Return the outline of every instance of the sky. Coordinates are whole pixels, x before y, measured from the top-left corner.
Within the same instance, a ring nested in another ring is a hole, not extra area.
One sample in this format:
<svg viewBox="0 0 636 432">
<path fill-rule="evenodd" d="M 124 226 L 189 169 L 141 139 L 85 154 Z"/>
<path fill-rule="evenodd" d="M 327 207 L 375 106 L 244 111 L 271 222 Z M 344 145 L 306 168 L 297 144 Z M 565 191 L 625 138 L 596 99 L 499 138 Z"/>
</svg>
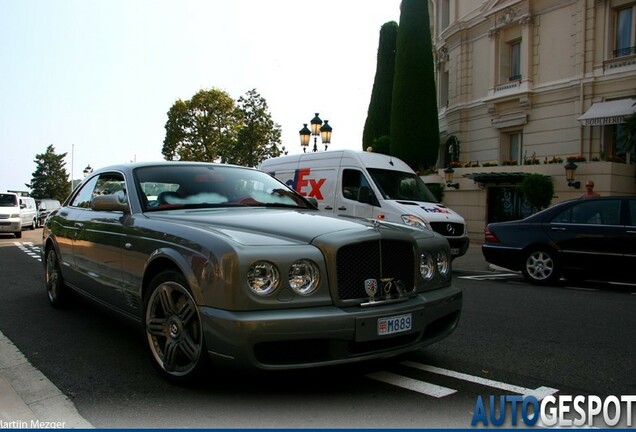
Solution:
<svg viewBox="0 0 636 432">
<path fill-rule="evenodd" d="M 318 113 L 333 127 L 330 149 L 361 149 L 362 134 L 375 74 L 380 27 L 386 22 L 399 20 L 399 0 L 142 0 L 0 0 L 0 190 L 26 190 L 36 166 L 34 159 L 52 144 L 57 154 L 66 153 L 66 168 L 75 180 L 82 177 L 87 164 L 94 168 L 120 163 L 160 160 L 168 111 L 177 99 L 188 100 L 201 89 L 221 89 L 235 100 L 253 89 L 266 99 L 272 119 L 282 127 L 282 143 L 290 153 L 302 153 L 298 131 Z"/>
</svg>

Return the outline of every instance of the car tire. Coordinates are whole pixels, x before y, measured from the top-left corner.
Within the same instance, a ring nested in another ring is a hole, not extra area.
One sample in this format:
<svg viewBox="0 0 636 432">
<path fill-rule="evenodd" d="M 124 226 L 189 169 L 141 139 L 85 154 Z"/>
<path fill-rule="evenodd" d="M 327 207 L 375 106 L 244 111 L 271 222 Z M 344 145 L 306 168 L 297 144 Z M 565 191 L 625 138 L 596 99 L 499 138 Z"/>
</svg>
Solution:
<svg viewBox="0 0 636 432">
<path fill-rule="evenodd" d="M 177 271 L 164 271 L 153 278 L 146 293 L 144 301 L 144 328 L 148 346 L 154 366 L 170 381 L 177 384 L 188 384 L 201 375 L 208 365 L 209 359 L 205 345 L 200 314 L 195 300 L 190 291 L 185 277 Z"/>
<path fill-rule="evenodd" d="M 548 285 L 553 284 L 559 280 L 561 272 L 556 252 L 552 249 L 546 248 L 535 248 L 525 253 L 522 265 L 522 272 L 524 277 L 533 284 L 540 285 Z"/>
<path fill-rule="evenodd" d="M 16 231 L 18 232 L 14 232 L 15 238 L 21 238 L 22 236 L 22 231 Z"/>
<path fill-rule="evenodd" d="M 60 269 L 59 260 L 56 251 L 52 246 L 46 249 L 45 260 L 45 282 L 50 305 L 56 308 L 63 308 L 69 305 L 71 294 L 70 289 L 66 286 Z"/>
</svg>

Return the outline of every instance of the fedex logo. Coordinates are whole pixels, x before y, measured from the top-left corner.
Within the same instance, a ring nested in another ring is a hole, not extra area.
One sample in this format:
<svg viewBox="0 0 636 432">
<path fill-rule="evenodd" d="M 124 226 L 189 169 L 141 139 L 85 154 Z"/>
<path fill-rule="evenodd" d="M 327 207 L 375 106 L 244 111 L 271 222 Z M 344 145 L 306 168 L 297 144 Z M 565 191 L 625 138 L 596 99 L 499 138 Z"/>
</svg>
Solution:
<svg viewBox="0 0 636 432">
<path fill-rule="evenodd" d="M 429 208 L 425 207 L 421 207 L 425 212 L 430 213 L 434 213 L 451 214 L 451 212 L 445 209 L 439 207 Z"/>
<path fill-rule="evenodd" d="M 289 181 L 286 183 L 301 195 L 307 197 L 313 197 L 319 200 L 323 200 L 323 196 L 320 188 L 324 185 L 326 178 L 316 179 L 310 178 L 311 170 L 310 168 L 296 169 L 293 181 Z"/>
</svg>

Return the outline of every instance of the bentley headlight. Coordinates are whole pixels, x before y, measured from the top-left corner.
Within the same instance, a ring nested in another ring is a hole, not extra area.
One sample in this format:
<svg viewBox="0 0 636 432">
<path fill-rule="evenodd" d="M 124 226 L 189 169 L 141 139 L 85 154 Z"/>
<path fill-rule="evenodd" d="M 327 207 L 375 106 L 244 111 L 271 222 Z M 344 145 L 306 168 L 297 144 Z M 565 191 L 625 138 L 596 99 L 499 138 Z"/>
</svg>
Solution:
<svg viewBox="0 0 636 432">
<path fill-rule="evenodd" d="M 298 260 L 291 265 L 289 272 L 289 283 L 294 292 L 300 295 L 306 296 L 312 294 L 317 289 L 319 282 L 319 270 L 316 264 L 308 260 Z"/>
<path fill-rule="evenodd" d="M 252 291 L 256 294 L 263 296 L 270 294 L 278 288 L 280 281 L 279 271 L 272 263 L 265 261 L 258 261 L 251 266 L 247 273 L 247 282 Z"/>
<path fill-rule="evenodd" d="M 450 260 L 449 255 L 445 252 L 447 251 L 439 251 L 436 256 L 437 266 L 437 268 L 440 273 L 443 277 L 447 276 L 450 270 Z"/>
<path fill-rule="evenodd" d="M 431 229 L 428 225 L 424 220 L 417 216 L 410 214 L 406 214 L 401 216 L 402 219 L 404 223 L 405 224 L 409 226 L 421 229 Z"/>
<path fill-rule="evenodd" d="M 426 252 L 421 254 L 420 259 L 420 271 L 421 275 L 424 279 L 428 281 L 432 280 L 435 274 L 435 263 L 432 255 Z"/>
</svg>

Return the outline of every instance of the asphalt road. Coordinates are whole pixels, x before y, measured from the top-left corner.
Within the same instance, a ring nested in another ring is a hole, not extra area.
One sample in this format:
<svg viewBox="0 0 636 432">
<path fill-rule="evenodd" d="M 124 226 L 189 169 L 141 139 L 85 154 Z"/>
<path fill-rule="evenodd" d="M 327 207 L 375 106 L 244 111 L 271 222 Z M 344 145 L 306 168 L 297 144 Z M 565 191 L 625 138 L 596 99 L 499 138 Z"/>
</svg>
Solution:
<svg viewBox="0 0 636 432">
<path fill-rule="evenodd" d="M 25 231 L 22 240 L 0 234 L 0 331 L 22 351 L 28 360 L 72 400 L 80 414 L 96 428 L 391 428 L 470 427 L 477 396 L 526 393 L 616 396 L 636 393 L 636 313 L 636 296 L 631 291 L 635 288 L 596 283 L 576 286 L 538 287 L 527 284 L 517 275 L 455 273 L 454 282 L 464 290 L 464 309 L 459 327 L 450 337 L 420 352 L 389 362 L 375 362 L 343 367 L 280 373 L 245 374 L 239 371 L 214 370 L 198 386 L 187 388 L 170 385 L 152 369 L 139 330 L 86 303 L 69 310 L 55 310 L 48 305 L 43 280 L 43 268 L 37 254 L 41 230 Z"/>
</svg>

